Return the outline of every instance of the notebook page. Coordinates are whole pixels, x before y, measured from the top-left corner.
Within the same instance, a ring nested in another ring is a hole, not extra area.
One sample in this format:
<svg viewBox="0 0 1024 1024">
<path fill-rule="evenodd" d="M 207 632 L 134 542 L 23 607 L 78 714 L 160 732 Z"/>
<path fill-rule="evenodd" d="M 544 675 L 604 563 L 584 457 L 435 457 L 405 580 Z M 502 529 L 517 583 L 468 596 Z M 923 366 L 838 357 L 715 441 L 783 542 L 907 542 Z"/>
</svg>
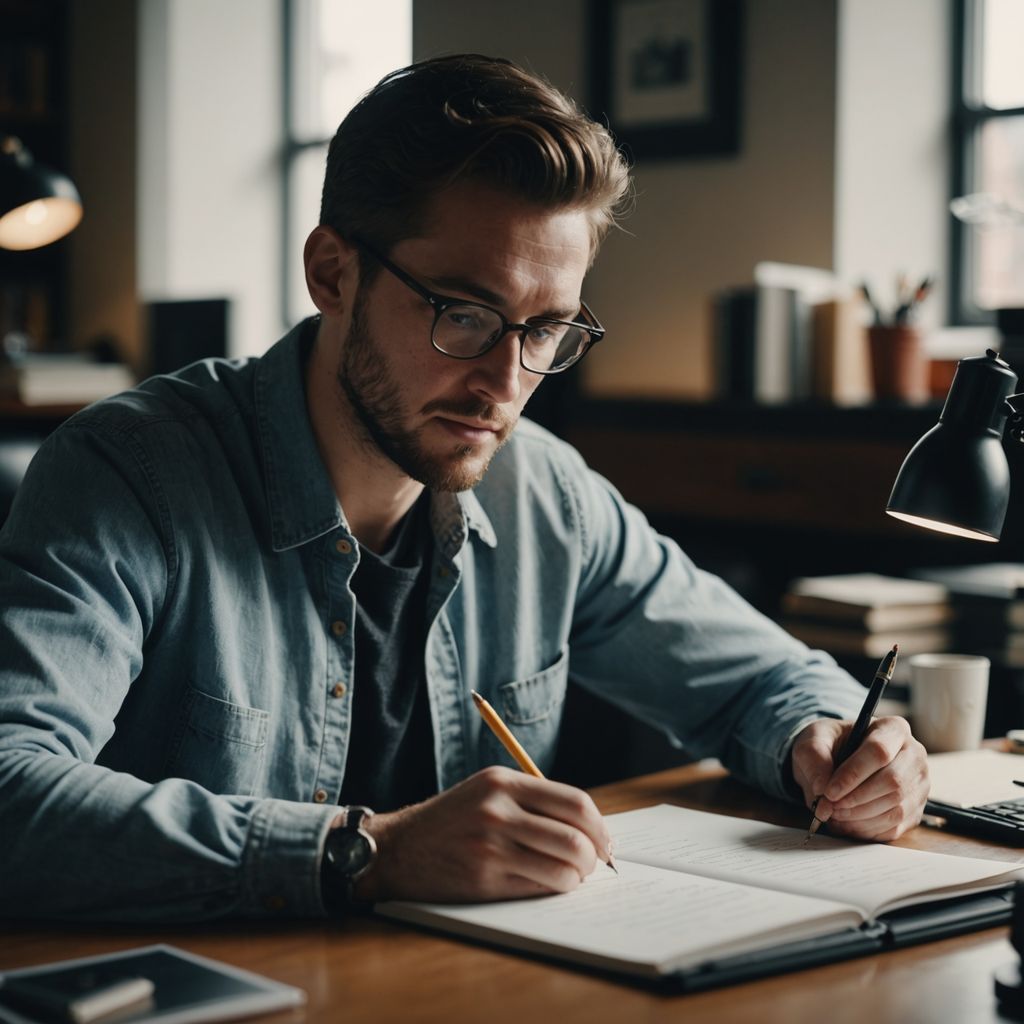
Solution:
<svg viewBox="0 0 1024 1024">
<path fill-rule="evenodd" d="M 968 807 L 998 802 L 1024 799 L 1024 789 L 1016 785 L 1014 780 L 1024 778 L 1024 759 L 1018 754 L 1000 752 L 987 749 L 928 755 L 928 761 L 931 784 L 929 799 L 957 807 Z"/>
<path fill-rule="evenodd" d="M 949 892 L 988 888 L 1011 881 L 1017 874 L 1014 864 L 936 854 L 873 843 L 855 843 L 816 834 L 805 847 L 806 831 L 664 805 L 607 816 L 606 821 L 612 834 L 616 859 L 635 861 L 664 868 L 854 904 L 870 919 L 884 910 L 926 901 Z"/>
<path fill-rule="evenodd" d="M 501 941 L 520 949 L 557 955 L 575 951 L 573 959 L 586 963 L 626 967 L 638 973 L 660 973 L 705 961 L 719 955 L 763 948 L 777 941 L 823 935 L 860 924 L 860 913 L 838 903 L 742 886 L 709 878 L 658 870 L 645 865 L 620 861 L 618 876 L 602 865 L 577 889 L 567 894 L 489 904 L 449 905 L 398 902 L 379 904 L 376 910 L 388 917 L 439 927 L 472 937 Z"/>
</svg>

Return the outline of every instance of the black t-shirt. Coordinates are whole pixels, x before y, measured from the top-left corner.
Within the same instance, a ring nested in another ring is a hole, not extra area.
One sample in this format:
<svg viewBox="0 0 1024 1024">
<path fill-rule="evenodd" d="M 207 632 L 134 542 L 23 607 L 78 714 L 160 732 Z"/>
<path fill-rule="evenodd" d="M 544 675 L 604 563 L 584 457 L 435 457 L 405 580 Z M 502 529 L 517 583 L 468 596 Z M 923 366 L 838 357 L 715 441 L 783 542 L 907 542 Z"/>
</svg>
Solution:
<svg viewBox="0 0 1024 1024">
<path fill-rule="evenodd" d="M 423 800 L 437 791 L 433 736 L 425 678 L 426 601 L 429 584 L 433 539 L 429 524 L 429 495 L 425 491 L 397 528 L 387 550 L 379 555 L 361 546 L 360 561 L 351 582 L 356 601 L 352 727 L 340 804 L 364 804 L 381 813 Z"/>
</svg>

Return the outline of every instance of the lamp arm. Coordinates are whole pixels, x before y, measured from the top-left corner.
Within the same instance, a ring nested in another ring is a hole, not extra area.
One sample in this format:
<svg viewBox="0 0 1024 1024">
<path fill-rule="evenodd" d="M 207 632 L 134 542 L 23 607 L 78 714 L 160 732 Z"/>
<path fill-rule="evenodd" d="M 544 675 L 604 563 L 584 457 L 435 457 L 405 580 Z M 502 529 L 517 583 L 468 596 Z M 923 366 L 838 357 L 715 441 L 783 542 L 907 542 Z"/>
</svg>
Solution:
<svg viewBox="0 0 1024 1024">
<path fill-rule="evenodd" d="M 1007 397 L 1005 403 L 1009 410 L 1009 417 L 1007 423 L 1007 429 L 1014 440 L 1024 443 L 1024 393 L 1018 393 Z"/>
</svg>

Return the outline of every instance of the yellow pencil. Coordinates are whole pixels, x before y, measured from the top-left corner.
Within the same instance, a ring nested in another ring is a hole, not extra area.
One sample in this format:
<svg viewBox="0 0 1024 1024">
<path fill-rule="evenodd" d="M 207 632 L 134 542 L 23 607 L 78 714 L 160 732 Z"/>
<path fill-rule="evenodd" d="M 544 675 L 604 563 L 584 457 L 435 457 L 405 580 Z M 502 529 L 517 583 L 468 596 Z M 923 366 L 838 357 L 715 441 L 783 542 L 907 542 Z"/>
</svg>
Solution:
<svg viewBox="0 0 1024 1024">
<path fill-rule="evenodd" d="M 497 738 L 523 771 L 537 778 L 544 778 L 542 773 L 531 758 L 487 700 L 474 690 L 470 690 L 473 700 L 482 718 Z M 606 863 L 617 873 L 612 854 L 608 850 Z"/>
<path fill-rule="evenodd" d="M 472 697 L 477 708 L 483 719 L 498 739 L 524 772 L 538 778 L 544 777 L 525 749 L 520 744 L 490 704 L 477 691 L 471 691 Z"/>
</svg>

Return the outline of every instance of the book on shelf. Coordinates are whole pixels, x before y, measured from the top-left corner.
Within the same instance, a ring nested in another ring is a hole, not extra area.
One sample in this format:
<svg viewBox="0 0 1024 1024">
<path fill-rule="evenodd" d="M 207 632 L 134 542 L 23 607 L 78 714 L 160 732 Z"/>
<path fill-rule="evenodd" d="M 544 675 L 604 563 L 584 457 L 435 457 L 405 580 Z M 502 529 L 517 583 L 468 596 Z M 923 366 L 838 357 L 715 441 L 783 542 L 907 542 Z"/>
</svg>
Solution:
<svg viewBox="0 0 1024 1024">
<path fill-rule="evenodd" d="M 756 287 L 755 320 L 755 399 L 765 403 L 779 403 L 810 397 L 810 367 L 808 351 L 806 311 L 798 291 L 793 288 L 777 285 L 758 283 Z"/>
<path fill-rule="evenodd" d="M 956 615 L 947 590 L 941 583 L 893 577 L 871 572 L 796 578 L 782 598 L 782 612 L 789 617 L 805 617 L 856 626 L 870 632 L 940 625 L 951 622 Z"/>
<path fill-rule="evenodd" d="M 698 989 L 877 951 L 897 945 L 990 925 L 1008 917 L 1010 904 L 1002 891 L 1013 881 L 1018 865 L 817 836 L 805 846 L 806 831 L 664 805 L 608 816 L 619 874 L 602 865 L 574 892 L 531 899 L 481 904 L 382 903 L 376 911 L 387 917 L 540 956 L 651 980 L 670 979 L 684 989 Z M 891 930 L 885 915 L 900 910 L 899 928 Z M 939 902 L 949 909 L 942 915 L 934 913 Z"/>
<path fill-rule="evenodd" d="M 732 289 L 719 296 L 716 303 L 715 358 L 717 389 L 721 397 L 768 403 L 779 403 L 810 396 L 809 365 L 805 350 L 804 322 L 798 294 L 794 289 L 765 285 Z"/>
<path fill-rule="evenodd" d="M 753 400 L 755 396 L 755 290 L 751 288 L 737 288 L 722 292 L 715 296 L 712 303 L 713 342 L 712 359 L 716 393 L 721 398 L 747 400 Z"/>
<path fill-rule="evenodd" d="M 813 396 L 840 406 L 868 404 L 873 394 L 870 369 L 867 331 L 861 319 L 861 303 L 848 297 L 816 303 L 811 309 L 811 336 L 812 390 Z"/>
<path fill-rule="evenodd" d="M 835 655 L 850 655 L 881 658 L 898 642 L 901 655 L 945 652 L 951 649 L 953 629 L 942 626 L 931 626 L 873 631 L 831 623 L 813 622 L 808 620 L 783 618 L 781 626 L 793 636 L 811 647 L 821 649 Z"/>
</svg>

